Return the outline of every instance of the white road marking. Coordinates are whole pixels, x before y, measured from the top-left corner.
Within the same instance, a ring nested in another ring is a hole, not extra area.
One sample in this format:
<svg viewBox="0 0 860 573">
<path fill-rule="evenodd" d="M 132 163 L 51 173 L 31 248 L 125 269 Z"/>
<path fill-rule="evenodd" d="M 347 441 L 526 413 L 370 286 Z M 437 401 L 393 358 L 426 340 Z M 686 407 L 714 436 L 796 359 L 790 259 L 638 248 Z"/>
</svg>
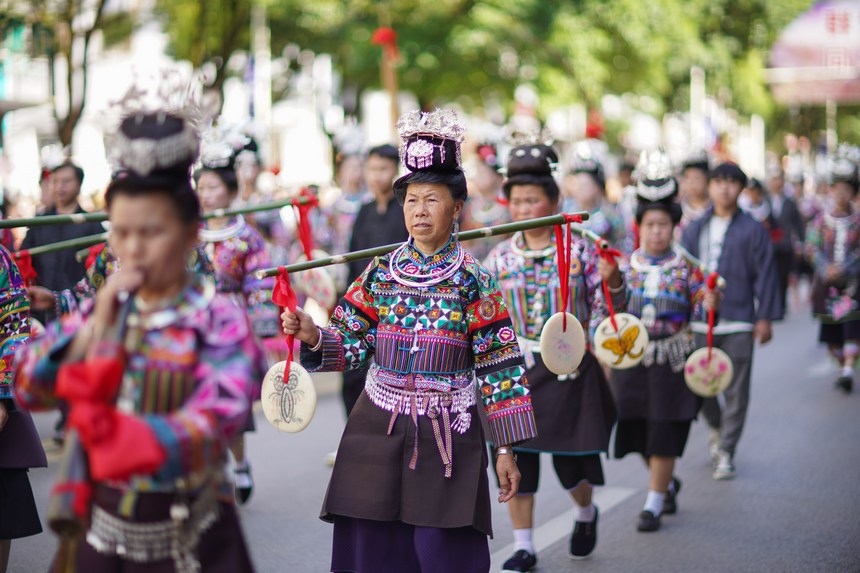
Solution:
<svg viewBox="0 0 860 573">
<path fill-rule="evenodd" d="M 573 523 L 573 508 L 565 512 L 536 528 L 533 535 L 535 549 L 538 554 L 562 539 L 566 539 L 571 534 Z M 634 488 L 622 487 L 601 487 L 595 489 L 593 502 L 598 508 L 602 517 L 612 508 L 625 500 L 638 491 Z M 513 542 L 493 553 L 491 557 L 491 572 L 500 571 L 503 563 L 513 552 Z"/>
</svg>

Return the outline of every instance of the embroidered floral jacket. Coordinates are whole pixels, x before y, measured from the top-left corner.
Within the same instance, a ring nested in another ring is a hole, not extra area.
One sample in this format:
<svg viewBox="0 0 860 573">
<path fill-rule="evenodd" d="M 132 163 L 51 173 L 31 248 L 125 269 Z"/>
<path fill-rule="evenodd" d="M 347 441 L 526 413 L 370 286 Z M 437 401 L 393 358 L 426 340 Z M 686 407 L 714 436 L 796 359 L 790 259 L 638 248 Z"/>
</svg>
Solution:
<svg viewBox="0 0 860 573">
<path fill-rule="evenodd" d="M 301 361 L 309 371 L 339 371 L 361 367 L 372 358 L 375 362 L 374 373 L 378 382 L 393 388 L 448 392 L 471 387 L 476 379 L 487 416 L 491 440 L 498 445 L 519 443 L 536 436 L 536 428 L 522 357 L 503 298 L 492 276 L 466 252 L 464 260 L 453 276 L 434 286 L 418 288 L 408 287 L 396 281 L 391 272 L 391 254 L 375 258 L 350 288 L 335 310 L 328 327 L 321 330 L 322 340 L 320 349 L 314 352 L 302 344 Z M 410 245 L 402 254 L 400 263 L 416 269 L 431 270 L 451 263 L 456 255 L 457 243 L 452 241 L 437 254 L 426 257 Z"/>
</svg>

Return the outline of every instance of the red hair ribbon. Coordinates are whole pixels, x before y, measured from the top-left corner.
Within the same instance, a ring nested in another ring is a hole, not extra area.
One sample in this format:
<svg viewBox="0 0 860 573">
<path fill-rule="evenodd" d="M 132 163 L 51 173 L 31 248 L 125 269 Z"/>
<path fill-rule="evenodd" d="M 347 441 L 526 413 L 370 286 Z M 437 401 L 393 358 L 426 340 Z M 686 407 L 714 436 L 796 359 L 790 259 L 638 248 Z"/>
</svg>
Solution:
<svg viewBox="0 0 860 573">
<path fill-rule="evenodd" d="M 399 55 L 397 44 L 397 34 L 395 30 L 389 27 L 379 27 L 374 31 L 370 41 L 372 45 L 377 45 L 382 47 L 387 57 L 392 60 L 396 59 Z"/>
<path fill-rule="evenodd" d="M 303 248 L 303 251 L 308 261 L 313 259 L 312 253 L 313 249 L 313 238 L 310 217 L 309 217 L 311 209 L 319 206 L 319 200 L 310 188 L 304 188 L 300 193 L 300 197 L 306 200 L 295 206 L 298 214 L 298 228 L 299 238 Z"/>
<path fill-rule="evenodd" d="M 296 310 L 298 300 L 296 295 L 291 286 L 290 279 L 285 267 L 279 267 L 275 285 L 272 292 L 272 301 L 282 310 L 287 309 L 294 313 Z M 294 335 L 287 335 L 286 340 L 288 351 L 288 363 L 293 362 L 293 355 Z"/>
<path fill-rule="evenodd" d="M 53 493 L 60 494 L 68 492 L 72 492 L 73 497 L 72 508 L 76 515 L 83 518 L 89 515 L 89 507 L 93 492 L 91 484 L 87 482 L 74 482 L 70 481 L 56 484 L 53 489 Z"/>
<path fill-rule="evenodd" d="M 562 225 L 555 225 L 555 236 L 557 251 L 560 285 L 561 309 L 559 310 L 563 313 L 563 330 L 566 331 L 566 315 L 569 303 L 571 251 L 571 238 L 570 223 L 581 223 L 583 218 L 579 215 L 575 215 L 561 214 L 564 218 L 567 229 L 566 242 Z"/>
<path fill-rule="evenodd" d="M 496 203 L 502 206 L 507 207 L 509 206 L 510 202 L 508 199 L 503 196 L 497 196 L 495 200 L 496 200 Z"/>
<path fill-rule="evenodd" d="M 707 334 L 708 352 L 708 360 L 710 363 L 713 346 L 713 333 L 715 322 L 715 309 L 711 307 L 708 311 L 708 330 Z M 716 288 L 718 280 L 718 275 L 715 271 L 707 277 L 706 284 L 708 290 L 712 291 Z"/>
<path fill-rule="evenodd" d="M 597 245 L 599 258 L 603 259 L 612 264 L 616 264 L 616 260 L 623 255 L 619 250 L 609 247 L 607 242 L 602 241 Z M 603 291 L 609 314 L 610 321 L 617 334 L 618 328 L 615 318 L 615 311 L 608 285 L 605 281 L 601 281 Z"/>
<path fill-rule="evenodd" d="M 22 250 L 15 253 L 14 255 L 20 274 L 25 286 L 30 286 L 38 277 L 32 263 L 32 259 L 29 250 Z"/>
</svg>

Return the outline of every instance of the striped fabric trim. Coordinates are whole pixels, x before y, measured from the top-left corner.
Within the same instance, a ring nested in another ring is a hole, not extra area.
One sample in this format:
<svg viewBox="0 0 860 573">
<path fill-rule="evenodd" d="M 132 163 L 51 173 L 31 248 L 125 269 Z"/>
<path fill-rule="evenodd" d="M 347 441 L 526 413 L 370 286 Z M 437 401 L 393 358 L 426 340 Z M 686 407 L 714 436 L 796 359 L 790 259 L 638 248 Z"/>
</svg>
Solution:
<svg viewBox="0 0 860 573">
<path fill-rule="evenodd" d="M 344 371 L 347 367 L 345 356 L 345 352 L 340 335 L 327 328 L 320 328 L 320 332 L 322 337 L 322 344 L 319 350 L 314 353 L 307 344 L 302 343 L 300 353 L 300 363 L 310 372 Z"/>
<path fill-rule="evenodd" d="M 524 405 L 516 407 L 506 408 L 503 413 L 493 416 L 488 416 L 489 437 L 495 446 L 514 445 L 527 441 L 537 436 L 536 424 L 530 398 L 526 397 Z"/>
</svg>

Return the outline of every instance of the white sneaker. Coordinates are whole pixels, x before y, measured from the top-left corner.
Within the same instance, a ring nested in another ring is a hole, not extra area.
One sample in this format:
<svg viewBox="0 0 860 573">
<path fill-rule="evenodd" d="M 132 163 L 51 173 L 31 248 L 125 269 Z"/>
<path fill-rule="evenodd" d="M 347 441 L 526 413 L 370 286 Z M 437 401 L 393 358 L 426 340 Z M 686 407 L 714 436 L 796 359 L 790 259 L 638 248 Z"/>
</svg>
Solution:
<svg viewBox="0 0 860 573">
<path fill-rule="evenodd" d="M 709 451 L 709 456 L 711 460 L 713 466 L 716 466 L 720 450 L 719 446 L 720 440 L 720 433 L 718 429 L 710 428 Z"/>
<path fill-rule="evenodd" d="M 718 480 L 732 480 L 735 476 L 735 467 L 734 467 L 731 454 L 722 450 L 719 450 L 717 456 L 713 473 L 713 479 Z"/>
</svg>

